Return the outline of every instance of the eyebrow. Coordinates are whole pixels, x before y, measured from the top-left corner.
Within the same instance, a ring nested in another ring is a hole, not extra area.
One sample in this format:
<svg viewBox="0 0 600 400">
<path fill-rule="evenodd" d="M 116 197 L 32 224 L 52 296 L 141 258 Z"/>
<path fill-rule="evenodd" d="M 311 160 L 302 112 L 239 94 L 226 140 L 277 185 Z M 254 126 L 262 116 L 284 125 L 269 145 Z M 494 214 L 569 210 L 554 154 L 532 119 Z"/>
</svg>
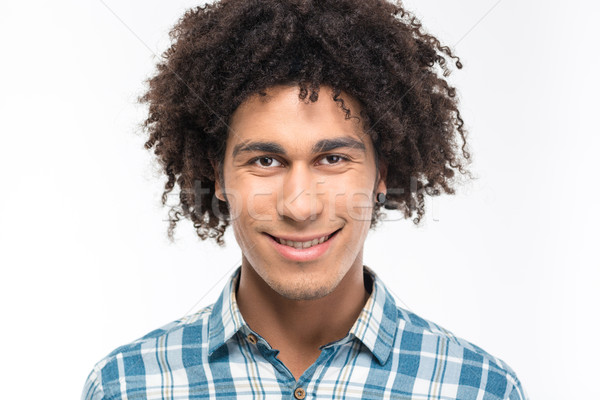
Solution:
<svg viewBox="0 0 600 400">
<path fill-rule="evenodd" d="M 314 144 L 312 150 L 313 154 L 340 148 L 352 148 L 357 149 L 365 153 L 366 149 L 365 145 L 359 140 L 349 137 L 338 137 L 340 138 L 327 139 L 323 139 Z M 278 142 L 264 141 L 252 141 L 235 145 L 233 151 L 233 158 L 235 158 L 239 153 L 257 151 L 266 152 L 276 154 L 287 155 L 285 150 Z"/>
</svg>

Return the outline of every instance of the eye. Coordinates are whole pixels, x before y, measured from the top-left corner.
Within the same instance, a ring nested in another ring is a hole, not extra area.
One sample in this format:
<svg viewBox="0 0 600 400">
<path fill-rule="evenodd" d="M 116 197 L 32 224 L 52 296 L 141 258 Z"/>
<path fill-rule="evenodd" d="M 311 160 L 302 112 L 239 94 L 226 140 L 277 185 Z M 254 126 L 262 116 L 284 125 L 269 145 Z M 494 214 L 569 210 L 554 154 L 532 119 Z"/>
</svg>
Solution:
<svg viewBox="0 0 600 400">
<path fill-rule="evenodd" d="M 255 158 L 249 161 L 251 162 L 248 163 L 262 167 L 269 167 L 273 166 L 273 162 L 279 163 L 279 161 L 272 157 L 265 156 L 261 156 Z"/>
<path fill-rule="evenodd" d="M 326 160 L 329 162 L 328 163 L 324 165 L 333 165 L 340 164 L 342 160 L 343 161 L 347 161 L 350 160 L 346 157 L 338 154 L 331 154 L 323 157 L 321 160 Z"/>
</svg>

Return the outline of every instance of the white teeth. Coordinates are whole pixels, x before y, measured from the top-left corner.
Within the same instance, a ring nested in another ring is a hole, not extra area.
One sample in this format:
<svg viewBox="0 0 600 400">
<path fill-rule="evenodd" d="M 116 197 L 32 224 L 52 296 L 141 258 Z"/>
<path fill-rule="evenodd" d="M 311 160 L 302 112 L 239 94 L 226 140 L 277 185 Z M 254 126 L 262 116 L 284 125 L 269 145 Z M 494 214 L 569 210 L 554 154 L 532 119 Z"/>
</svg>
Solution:
<svg viewBox="0 0 600 400">
<path fill-rule="evenodd" d="M 302 242 L 298 242 L 277 238 L 276 238 L 279 243 L 282 244 L 299 249 L 303 249 L 311 247 L 315 245 L 320 244 L 329 239 L 330 235 L 328 235 L 323 237 L 314 239 L 310 241 Z"/>
</svg>

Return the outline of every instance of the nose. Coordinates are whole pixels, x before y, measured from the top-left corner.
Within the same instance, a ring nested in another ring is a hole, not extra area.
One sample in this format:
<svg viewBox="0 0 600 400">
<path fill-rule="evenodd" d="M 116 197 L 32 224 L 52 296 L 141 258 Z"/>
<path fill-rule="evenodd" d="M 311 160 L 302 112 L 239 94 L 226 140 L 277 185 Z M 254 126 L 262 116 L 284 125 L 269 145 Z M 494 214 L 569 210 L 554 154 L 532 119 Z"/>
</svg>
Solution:
<svg viewBox="0 0 600 400">
<path fill-rule="evenodd" d="M 284 179 L 282 189 L 278 196 L 277 209 L 279 215 L 297 221 L 314 220 L 323 212 L 324 206 L 322 197 L 325 195 L 324 182 L 320 181 L 317 175 L 310 171 L 310 167 L 296 164 L 292 166 Z"/>
</svg>

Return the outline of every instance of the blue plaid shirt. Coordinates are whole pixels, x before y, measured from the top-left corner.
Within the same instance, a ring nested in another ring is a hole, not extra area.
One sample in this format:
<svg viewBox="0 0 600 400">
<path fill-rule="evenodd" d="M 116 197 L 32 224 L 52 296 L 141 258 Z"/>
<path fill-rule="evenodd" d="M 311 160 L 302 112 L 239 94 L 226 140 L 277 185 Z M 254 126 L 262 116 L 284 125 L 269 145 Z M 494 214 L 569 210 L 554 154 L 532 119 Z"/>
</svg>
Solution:
<svg viewBox="0 0 600 400">
<path fill-rule="evenodd" d="M 95 365 L 86 382 L 82 396 L 82 400 L 117 399 L 394 399 L 528 400 L 527 395 L 515 373 L 506 363 L 466 340 L 457 337 L 447 330 L 396 305 L 392 295 L 373 271 L 365 265 L 364 272 L 370 275 L 373 282 L 370 296 L 357 320 L 344 338 L 320 347 L 322 353 L 297 381 L 289 370 L 277 357 L 278 351 L 246 324 L 237 306 L 235 294 L 240 267 L 233 273 L 217 302 L 193 314 L 166 325 L 129 344 L 119 347 Z"/>
</svg>

